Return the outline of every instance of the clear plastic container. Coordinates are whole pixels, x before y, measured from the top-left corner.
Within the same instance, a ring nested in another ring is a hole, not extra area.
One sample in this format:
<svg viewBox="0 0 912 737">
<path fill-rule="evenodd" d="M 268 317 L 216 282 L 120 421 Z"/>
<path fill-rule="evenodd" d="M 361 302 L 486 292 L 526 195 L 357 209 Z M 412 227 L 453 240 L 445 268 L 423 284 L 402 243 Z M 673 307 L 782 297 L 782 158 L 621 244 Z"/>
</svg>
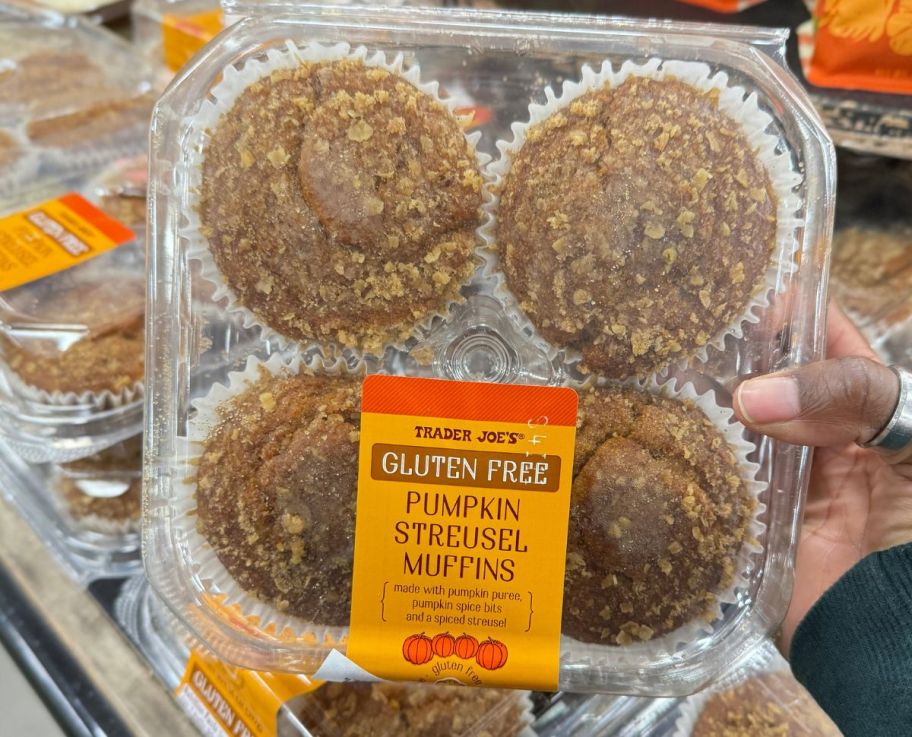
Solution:
<svg viewBox="0 0 912 737">
<path fill-rule="evenodd" d="M 119 223 L 127 243 L 69 268 L 0 293 L 0 438 L 30 463 L 63 462 L 89 456 L 141 432 L 144 361 L 146 166 L 142 137 L 133 138 L 133 154 L 99 161 L 92 169 L 64 178 L 51 178 L 20 195 L 0 201 L 0 215 L 23 211 L 44 202 L 75 193 Z"/>
<path fill-rule="evenodd" d="M 453 737 L 534 737 L 529 693 L 502 691 L 475 692 L 449 687 L 379 685 L 380 693 L 373 697 L 360 693 L 365 684 L 327 684 L 313 692 L 286 701 L 276 715 L 276 734 L 280 737 L 337 737 L 343 727 L 349 730 L 344 734 L 381 736 L 387 734 L 399 737 L 430 737 L 434 735 Z M 192 638 L 155 594 L 144 577 L 138 576 L 126 582 L 115 605 L 115 618 L 168 689 L 177 690 L 193 643 Z M 431 719 L 430 711 L 436 711 L 439 721 Z"/>
<path fill-rule="evenodd" d="M 723 671 L 735 655 L 759 641 L 783 618 L 791 592 L 793 552 L 809 466 L 809 451 L 750 435 L 730 419 L 731 390 L 745 377 L 818 359 L 822 350 L 829 241 L 832 231 L 835 162 L 833 148 L 803 91 L 783 65 L 784 31 L 530 14 L 424 10 L 373 10 L 258 3 L 246 18 L 229 28 L 186 67 L 156 106 L 152 134 L 150 283 L 144 560 L 152 585 L 192 632 L 223 658 L 254 669 L 313 673 L 334 647 L 344 652 L 345 640 L 272 635 L 297 621 L 239 589 L 197 529 L 195 480 L 203 425 L 212 419 L 213 407 L 251 381 L 263 361 L 269 370 L 313 360 L 335 373 L 374 371 L 449 379 L 578 386 L 586 380 L 577 352 L 560 341 L 544 339 L 508 294 L 497 258 L 490 258 L 498 200 L 488 195 L 476 233 L 482 263 L 454 303 L 431 309 L 395 339 L 353 345 L 348 336 L 291 335 L 239 304 L 210 255 L 208 222 L 201 227 L 197 204 L 205 146 L 236 94 L 275 67 L 294 68 L 300 60 L 353 55 L 425 84 L 420 90 L 444 100 L 450 108 L 486 109 L 468 122 L 488 188 L 500 173 L 498 139 L 525 135 L 532 103 L 536 121 L 566 106 L 580 83 L 593 89 L 613 74 L 658 77 L 665 59 L 669 76 L 719 91 L 724 105 L 751 107 L 741 121 L 768 154 L 781 186 L 776 202 L 795 209 L 793 215 L 776 214 L 777 240 L 761 285 L 733 326 L 646 379 L 647 390 L 690 400 L 720 419 L 717 428 L 737 450 L 743 480 L 756 496 L 750 523 L 756 540 L 739 547 L 735 583 L 721 593 L 711 626 L 692 621 L 643 648 L 585 643 L 562 637 L 560 689 L 669 696 L 691 693 Z M 224 170 L 225 219 L 244 212 L 248 196 L 231 190 Z M 332 214 L 330 226 L 346 220 L 346 192 L 320 201 Z M 265 157 L 276 169 L 297 164 L 296 150 Z M 346 230 L 370 221 L 353 219 L 339 237 L 362 237 Z M 348 140 L 364 140 L 371 135 L 362 125 Z M 239 4 L 225 9 L 242 16 L 248 10 Z M 306 177 L 316 159 L 303 158 Z M 317 318 L 311 327 L 318 334 L 326 324 Z M 285 286 L 278 279 L 259 291 Z M 260 166 L 256 157 L 241 166 Z"/>
<path fill-rule="evenodd" d="M 5 166 L 0 167 L 0 197 L 9 196 L 92 169 L 115 156 L 136 152 L 135 142 L 147 136 L 149 117 L 154 98 L 151 92 L 155 71 L 136 61 L 135 51 L 126 41 L 101 26 L 76 18 L 68 18 L 53 13 L 31 14 L 0 10 L 0 151 L 5 151 Z"/>
<path fill-rule="evenodd" d="M 74 579 L 83 584 L 98 578 L 132 575 L 141 569 L 139 549 L 140 540 L 139 531 L 141 471 L 141 437 L 136 437 L 110 449 L 97 458 L 89 459 L 74 466 L 56 466 L 52 464 L 28 464 L 0 441 L 0 480 L 4 496 L 18 509 L 37 534 L 49 547 Z"/>
</svg>

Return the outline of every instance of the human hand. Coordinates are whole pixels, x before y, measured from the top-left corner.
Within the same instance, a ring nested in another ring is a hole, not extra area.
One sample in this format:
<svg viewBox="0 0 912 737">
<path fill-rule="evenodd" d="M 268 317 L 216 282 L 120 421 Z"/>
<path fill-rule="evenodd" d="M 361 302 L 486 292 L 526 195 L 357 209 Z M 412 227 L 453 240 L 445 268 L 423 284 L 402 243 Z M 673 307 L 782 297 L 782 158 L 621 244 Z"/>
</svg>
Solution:
<svg viewBox="0 0 912 737">
<path fill-rule="evenodd" d="M 836 305 L 831 304 L 828 313 L 827 360 L 794 369 L 751 379 L 739 385 L 733 399 L 735 413 L 747 427 L 789 443 L 816 446 L 797 556 L 794 595 L 782 629 L 782 648 L 787 652 L 797 625 L 821 595 L 868 553 L 912 541 L 912 449 L 891 457 L 857 445 L 872 440 L 891 418 L 898 398 L 899 385 L 895 374 L 880 362 L 862 335 Z"/>
</svg>

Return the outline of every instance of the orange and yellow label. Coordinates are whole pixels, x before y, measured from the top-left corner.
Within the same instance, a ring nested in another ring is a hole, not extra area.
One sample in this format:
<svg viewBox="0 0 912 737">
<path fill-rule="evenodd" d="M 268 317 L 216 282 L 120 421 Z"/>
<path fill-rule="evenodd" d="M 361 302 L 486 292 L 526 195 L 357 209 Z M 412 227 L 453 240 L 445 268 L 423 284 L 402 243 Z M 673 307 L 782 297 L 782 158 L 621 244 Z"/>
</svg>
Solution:
<svg viewBox="0 0 912 737">
<path fill-rule="evenodd" d="M 253 671 L 236 668 L 194 649 L 190 654 L 185 672 L 176 691 L 177 699 L 197 727 L 208 737 L 276 737 L 279 711 L 283 704 L 298 696 L 315 690 L 322 684 L 300 676 Z"/>
<path fill-rule="evenodd" d="M 80 195 L 71 193 L 4 217 L 0 218 L 0 291 L 14 288 L 72 267 L 134 239 L 135 235 L 131 230 L 99 209 Z"/>
<path fill-rule="evenodd" d="M 214 9 L 189 15 L 165 14 L 162 19 L 162 45 L 163 61 L 168 68 L 176 72 L 203 46 L 223 29 L 223 17 L 220 8 Z"/>
<path fill-rule="evenodd" d="M 563 587 L 578 394 L 569 388 L 504 385 L 373 375 L 363 385 L 351 624 L 347 656 L 375 676 L 388 679 L 557 690 Z"/>
<path fill-rule="evenodd" d="M 806 29 L 799 29 L 799 39 L 803 53 L 802 65 L 808 81 L 817 86 L 865 90 L 897 94 L 912 94 L 912 0 L 817 0 L 810 32 Z"/>
</svg>

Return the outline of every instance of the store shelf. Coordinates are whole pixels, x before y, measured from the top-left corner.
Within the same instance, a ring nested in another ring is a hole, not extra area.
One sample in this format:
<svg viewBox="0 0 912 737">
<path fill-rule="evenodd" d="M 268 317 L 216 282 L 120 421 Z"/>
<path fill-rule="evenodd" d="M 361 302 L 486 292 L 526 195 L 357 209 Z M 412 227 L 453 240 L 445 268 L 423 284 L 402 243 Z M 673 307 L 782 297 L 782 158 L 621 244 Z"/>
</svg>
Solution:
<svg viewBox="0 0 912 737">
<path fill-rule="evenodd" d="M 4 502 L 0 502 L 0 637 L 67 734 L 116 737 L 191 737 L 197 733 L 155 676 L 108 617 L 104 606 L 90 593 L 68 578 L 42 543 L 24 521 Z M 91 587 L 109 605 L 119 589 L 117 581 Z"/>
</svg>

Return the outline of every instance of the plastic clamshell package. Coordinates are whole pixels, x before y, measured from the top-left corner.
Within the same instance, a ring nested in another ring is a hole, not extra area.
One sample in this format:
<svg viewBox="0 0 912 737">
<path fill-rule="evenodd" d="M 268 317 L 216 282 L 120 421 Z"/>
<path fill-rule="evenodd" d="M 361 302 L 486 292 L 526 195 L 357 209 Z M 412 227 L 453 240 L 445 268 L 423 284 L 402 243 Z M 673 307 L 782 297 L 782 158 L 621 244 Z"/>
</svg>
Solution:
<svg viewBox="0 0 912 737">
<path fill-rule="evenodd" d="M 91 170 L 46 182 L 26 195 L 0 199 L 0 217 L 74 192 L 133 233 L 124 244 L 61 271 L 0 293 L 0 436 L 19 455 L 33 463 L 66 462 L 94 454 L 142 431 L 144 349 L 146 181 L 142 137 L 132 140 L 132 154 L 99 160 Z"/>
<path fill-rule="evenodd" d="M 0 143 L 14 141 L 13 161 L 0 168 L 0 217 L 27 210 L 42 203 L 74 193 L 116 220 L 121 245 L 72 267 L 3 291 L 0 299 L 0 434 L 13 450 L 30 462 L 63 462 L 90 455 L 141 432 L 146 191 L 146 150 L 152 102 L 150 68 L 136 61 L 128 43 L 98 25 L 49 13 L 0 15 Z M 120 343 L 134 348 L 127 358 L 133 365 L 129 378 L 106 376 L 101 353 L 112 354 L 117 331 L 128 331 L 133 338 Z"/>
<path fill-rule="evenodd" d="M 150 92 L 157 71 L 154 66 L 136 62 L 134 49 L 125 40 L 103 27 L 75 17 L 65 17 L 55 13 L 6 13 L 0 8 L 0 142 L 13 146 L 30 167 L 26 170 L 17 161 L 0 169 L 0 196 L 27 195 L 28 191 L 94 168 L 100 161 L 136 152 L 135 142 L 146 135 L 154 97 Z"/>
<path fill-rule="evenodd" d="M 191 649 L 197 647 L 191 635 L 158 597 L 143 576 L 135 576 L 125 583 L 115 603 L 114 617 L 128 637 L 147 659 L 158 677 L 168 689 L 175 690 L 179 686 Z M 491 695 L 487 709 L 471 718 L 462 715 L 462 727 L 450 733 L 451 737 L 533 737 L 537 732 L 531 730 L 532 710 L 528 691 L 500 691 Z M 332 725 L 336 715 L 324 709 L 311 693 L 286 700 L 276 715 L 276 737 L 315 737 L 336 737 L 338 729 Z M 424 689 L 425 694 L 434 694 L 438 689 L 432 686 L 407 686 L 408 689 Z M 410 722 L 420 723 L 424 715 L 419 715 L 422 704 L 409 707 L 417 712 Z M 356 687 L 361 684 L 345 684 L 342 689 Z M 373 726 L 382 729 L 385 725 L 381 723 Z M 466 694 L 465 689 L 458 689 L 459 694 Z M 370 732 L 376 737 L 380 737 L 380 732 Z M 411 733 L 396 732 L 407 737 Z"/>
<path fill-rule="evenodd" d="M 139 484 L 141 470 L 138 464 L 132 471 L 91 473 L 87 469 L 81 472 L 72 472 L 55 465 L 26 463 L 0 440 L 0 481 L 3 495 L 22 514 L 38 535 L 49 547 L 73 579 L 83 584 L 95 579 L 129 575 L 141 570 L 138 506 L 132 519 L 116 521 L 84 513 L 92 507 L 73 507 L 82 500 L 78 498 L 79 484 L 104 485 L 111 492 L 125 488 L 134 495 Z M 65 484 L 71 472 L 79 475 L 69 493 Z"/>
<path fill-rule="evenodd" d="M 486 110 L 478 131 L 477 151 L 498 160 L 497 140 L 511 138 L 511 124 L 528 122 L 530 104 L 552 102 L 562 86 L 609 61 L 615 70 L 660 59 L 704 64 L 709 73 L 722 72 L 770 118 L 767 130 L 796 173 L 794 235 L 778 242 L 770 293 L 776 295 L 773 307 L 757 306 L 739 333 L 663 375 L 682 390 L 730 407 L 733 388 L 744 377 L 814 360 L 822 355 L 828 250 L 832 231 L 835 165 L 833 147 L 800 85 L 781 65 L 785 31 L 499 12 L 336 8 L 258 3 L 249 15 L 224 32 L 180 73 L 155 107 L 151 147 L 151 225 L 147 409 L 144 561 L 153 586 L 195 635 L 224 659 L 253 669 L 313 673 L 330 651 L 323 643 L 281 637 L 233 617 L 214 603 L 222 593 L 200 570 L 180 494 L 191 471 L 187 448 L 195 401 L 207 395 L 214 384 L 227 386 L 229 373 L 243 371 L 249 358 L 278 361 L 319 357 L 356 369 L 450 378 L 561 385 L 580 378 L 567 353 L 550 349 L 510 312 L 482 273 L 463 293 L 467 300 L 415 329 L 414 336 L 376 356 L 314 342 L 295 343 L 257 325 L 218 296 L 191 257 L 187 226 L 196 219 L 192 164 L 201 156 L 199 112 L 226 74 L 291 48 L 327 47 L 404 57 L 405 67 L 418 66 L 422 83 L 438 81 L 442 98 L 452 89 L 456 104 Z M 663 655 L 614 654 L 611 647 L 561 649 L 560 689 L 668 696 L 692 693 L 725 669 L 735 654 L 761 640 L 783 617 L 791 593 L 793 549 L 808 470 L 809 451 L 751 435 L 738 426 L 732 431 L 755 445 L 756 481 L 762 485 L 759 549 L 714 625 Z M 246 13 L 241 4 L 226 11 Z"/>
</svg>

